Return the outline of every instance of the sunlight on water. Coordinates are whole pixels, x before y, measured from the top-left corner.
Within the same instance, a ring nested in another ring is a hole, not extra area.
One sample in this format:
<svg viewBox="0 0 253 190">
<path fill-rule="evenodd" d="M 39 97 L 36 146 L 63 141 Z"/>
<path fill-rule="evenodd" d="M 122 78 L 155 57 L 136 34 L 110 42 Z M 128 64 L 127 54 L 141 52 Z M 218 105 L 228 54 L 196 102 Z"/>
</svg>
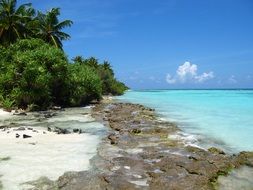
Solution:
<svg viewBox="0 0 253 190">
<path fill-rule="evenodd" d="M 221 146 L 225 149 L 230 150 L 235 152 L 243 150 L 253 151 L 253 91 L 251 90 L 156 90 L 154 91 L 129 91 L 123 96 L 118 98 L 120 100 L 143 104 L 150 107 L 155 108 L 158 113 L 164 118 L 173 121 L 177 122 L 180 127 L 187 133 L 195 134 L 199 138 L 202 143 L 207 143 L 211 145 L 216 145 Z"/>
</svg>

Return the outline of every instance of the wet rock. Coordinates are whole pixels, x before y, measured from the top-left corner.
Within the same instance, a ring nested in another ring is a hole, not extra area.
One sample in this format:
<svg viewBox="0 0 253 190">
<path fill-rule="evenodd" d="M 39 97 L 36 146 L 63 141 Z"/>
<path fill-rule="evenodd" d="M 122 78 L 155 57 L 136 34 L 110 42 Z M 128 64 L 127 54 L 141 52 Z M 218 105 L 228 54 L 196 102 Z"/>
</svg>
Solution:
<svg viewBox="0 0 253 190">
<path fill-rule="evenodd" d="M 70 132 L 66 129 L 64 129 L 57 127 L 52 131 L 55 132 L 58 134 L 69 134 Z"/>
<path fill-rule="evenodd" d="M 78 133 L 79 131 L 79 129 L 73 129 L 74 134 L 75 133 Z"/>
<path fill-rule="evenodd" d="M 130 133 L 137 134 L 141 133 L 141 130 L 137 128 L 133 128 L 135 129 L 132 129 L 131 128 Z"/>
<path fill-rule="evenodd" d="M 21 136 L 18 134 L 16 134 L 16 138 L 19 138 Z"/>
<path fill-rule="evenodd" d="M 109 139 L 111 144 L 113 145 L 117 144 L 118 139 L 117 135 L 113 134 L 111 134 L 108 136 L 108 140 Z"/>
<path fill-rule="evenodd" d="M 32 136 L 24 134 L 23 133 L 23 138 L 31 138 Z"/>
<path fill-rule="evenodd" d="M 27 129 L 24 127 L 20 127 L 14 130 L 17 131 L 23 131 Z"/>
<path fill-rule="evenodd" d="M 224 151 L 214 147 L 212 147 L 208 149 L 208 151 L 214 154 L 221 154 L 225 155 L 225 152 Z"/>
<path fill-rule="evenodd" d="M 53 112 L 46 112 L 45 114 L 44 112 L 44 117 L 47 118 L 52 118 L 52 117 L 57 115 L 57 113 Z"/>
<path fill-rule="evenodd" d="M 240 152 L 239 155 L 238 154 L 235 158 L 235 164 L 236 166 L 241 165 L 246 165 L 252 167 L 253 167 L 253 152 L 242 151 L 244 152 Z"/>
<path fill-rule="evenodd" d="M 33 130 L 34 129 L 30 127 L 26 128 L 29 130 Z"/>
</svg>

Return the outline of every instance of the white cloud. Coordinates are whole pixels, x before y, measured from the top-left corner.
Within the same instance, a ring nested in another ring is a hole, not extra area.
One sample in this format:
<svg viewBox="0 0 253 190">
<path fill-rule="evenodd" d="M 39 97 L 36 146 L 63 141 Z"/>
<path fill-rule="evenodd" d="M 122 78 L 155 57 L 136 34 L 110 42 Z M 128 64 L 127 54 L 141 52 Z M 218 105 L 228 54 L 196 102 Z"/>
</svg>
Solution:
<svg viewBox="0 0 253 190">
<path fill-rule="evenodd" d="M 185 62 L 184 64 L 179 66 L 176 72 L 176 75 L 174 76 L 169 75 L 171 74 L 167 74 L 166 79 L 167 83 L 172 84 L 174 84 L 178 82 L 181 83 L 192 82 L 196 82 L 201 83 L 211 79 L 214 78 L 214 74 L 211 70 L 211 72 L 205 72 L 199 75 L 198 76 L 197 70 L 198 72 L 198 67 L 196 64 L 192 64 L 189 62 Z"/>
<path fill-rule="evenodd" d="M 176 79 L 175 79 L 169 74 L 167 74 L 166 79 L 167 83 L 172 84 L 176 83 Z"/>
<path fill-rule="evenodd" d="M 184 81 L 190 78 L 195 78 L 193 77 L 197 75 L 197 65 L 193 64 L 192 64 L 189 62 L 185 62 L 183 65 L 179 66 L 177 71 L 177 75 L 182 82 L 186 82 Z"/>
<path fill-rule="evenodd" d="M 230 82 L 228 83 L 236 84 L 237 82 L 237 81 L 234 75 L 231 75 L 228 80 Z"/>
<path fill-rule="evenodd" d="M 195 77 L 195 79 L 199 82 L 203 82 L 210 79 L 214 78 L 214 76 L 213 72 L 209 72 L 209 73 L 204 72 L 203 74 Z"/>
</svg>

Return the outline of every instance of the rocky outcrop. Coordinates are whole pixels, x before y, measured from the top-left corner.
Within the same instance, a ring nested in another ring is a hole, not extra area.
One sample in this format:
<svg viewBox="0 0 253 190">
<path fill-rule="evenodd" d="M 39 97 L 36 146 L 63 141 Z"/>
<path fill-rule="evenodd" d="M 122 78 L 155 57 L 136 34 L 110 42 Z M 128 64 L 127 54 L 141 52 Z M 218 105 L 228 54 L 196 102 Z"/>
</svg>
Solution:
<svg viewBox="0 0 253 190">
<path fill-rule="evenodd" d="M 194 146 L 189 146 L 181 138 L 167 138 L 171 135 L 177 135 L 180 131 L 176 124 L 159 120 L 156 116 L 154 110 L 137 104 L 121 103 L 109 103 L 99 104 L 93 108 L 92 116 L 102 123 L 110 129 L 108 136 L 104 138 L 98 150 L 97 156 L 91 160 L 92 166 L 91 170 L 83 172 L 74 172 L 67 173 L 62 176 L 49 187 L 57 189 L 73 189 L 94 190 L 98 189 L 117 190 L 136 189 L 165 190 L 169 189 L 184 190 L 186 189 L 191 190 L 200 189 L 204 190 L 215 189 L 214 185 L 220 175 L 226 175 L 229 171 L 242 165 L 253 166 L 253 152 L 242 152 L 238 155 L 229 155 L 219 149 L 212 147 L 207 150 Z"/>
</svg>

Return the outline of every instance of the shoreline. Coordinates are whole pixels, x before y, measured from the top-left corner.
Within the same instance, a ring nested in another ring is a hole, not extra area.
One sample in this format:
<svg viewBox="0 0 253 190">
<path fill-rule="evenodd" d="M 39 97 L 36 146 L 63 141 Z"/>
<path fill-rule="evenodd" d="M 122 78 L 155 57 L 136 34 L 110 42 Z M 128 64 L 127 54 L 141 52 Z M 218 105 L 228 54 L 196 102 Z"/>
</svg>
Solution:
<svg viewBox="0 0 253 190">
<path fill-rule="evenodd" d="M 185 145 L 183 141 L 179 139 L 168 138 L 169 136 L 181 131 L 174 123 L 159 120 L 154 110 L 138 104 L 124 103 L 116 102 L 110 99 L 106 99 L 92 109 L 92 115 L 96 120 L 108 128 L 109 133 L 102 141 L 99 145 L 96 156 L 91 159 L 92 170 L 80 172 L 69 172 L 60 177 L 54 184 L 54 187 L 59 187 L 62 189 L 142 189 L 202 189 L 219 189 L 218 185 L 219 176 L 229 176 L 229 173 L 235 169 L 245 167 L 252 169 L 253 165 L 253 152 L 242 152 L 236 155 L 230 155 L 219 149 L 211 147 L 207 150 L 195 146 Z"/>
<path fill-rule="evenodd" d="M 242 152 L 237 155 L 233 155 L 227 154 L 219 149 L 212 147 L 208 150 L 192 145 L 185 144 L 182 139 L 174 138 L 177 133 L 183 131 L 174 123 L 161 120 L 154 110 L 143 106 L 139 104 L 123 103 L 114 100 L 110 97 L 106 97 L 102 102 L 92 107 L 91 116 L 98 122 L 102 124 L 106 127 L 107 132 L 99 144 L 97 149 L 97 153 L 90 161 L 90 169 L 85 171 L 77 172 L 67 172 L 54 181 L 44 177 L 30 183 L 37 189 L 97 189 L 172 189 L 218 189 L 217 184 L 220 176 L 226 176 L 235 169 L 245 167 L 249 167 L 253 169 L 253 152 Z"/>
</svg>

